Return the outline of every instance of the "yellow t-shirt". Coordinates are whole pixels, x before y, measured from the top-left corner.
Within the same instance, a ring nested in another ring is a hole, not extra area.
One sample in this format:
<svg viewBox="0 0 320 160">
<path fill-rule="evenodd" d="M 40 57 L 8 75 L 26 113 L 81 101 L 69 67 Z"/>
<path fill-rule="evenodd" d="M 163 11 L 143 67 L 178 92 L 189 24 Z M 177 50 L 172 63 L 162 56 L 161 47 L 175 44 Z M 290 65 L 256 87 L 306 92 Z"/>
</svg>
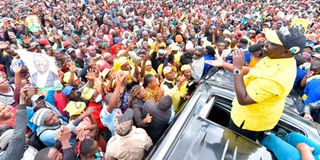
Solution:
<svg viewBox="0 0 320 160">
<path fill-rule="evenodd" d="M 181 96 L 187 95 L 188 93 L 187 84 L 188 86 L 189 81 L 187 80 L 185 80 L 179 88 L 179 93 L 180 91 Z"/>
<path fill-rule="evenodd" d="M 243 106 L 239 104 L 236 97 L 233 102 L 233 106 L 231 112 L 231 117 L 234 122 L 239 128 L 243 122 L 243 126 L 242 129 L 253 131 L 262 131 L 269 130 L 275 127 L 279 120 L 283 111 L 286 97 L 292 89 L 296 75 L 296 63 L 294 58 L 277 59 L 272 59 L 265 57 L 257 63 L 255 67 L 251 69 L 249 73 L 244 77 L 244 81 L 248 95 L 257 103 Z"/>
<path fill-rule="evenodd" d="M 255 57 L 254 59 L 252 55 L 250 58 L 250 64 L 249 62 L 248 67 L 252 68 L 263 58 L 258 58 L 258 60 L 256 60 Z"/>
<path fill-rule="evenodd" d="M 176 92 L 178 89 L 176 85 L 175 86 L 175 81 L 170 81 L 166 79 L 164 79 L 164 80 L 160 86 L 164 91 L 164 95 L 168 95 L 172 97 L 172 94 Z M 173 87 L 171 88 L 170 89 L 168 85 L 172 85 Z"/>
<path fill-rule="evenodd" d="M 158 43 L 155 42 L 151 44 L 150 49 L 153 51 L 159 51 L 157 50 L 156 49 L 156 44 Z M 165 42 L 161 42 L 160 45 L 161 46 L 165 48 L 167 47 Z M 150 52 L 151 55 L 153 52 Z"/>
<path fill-rule="evenodd" d="M 182 54 L 183 53 L 179 52 L 175 54 L 174 55 L 174 63 L 179 64 L 181 59 Z"/>
</svg>

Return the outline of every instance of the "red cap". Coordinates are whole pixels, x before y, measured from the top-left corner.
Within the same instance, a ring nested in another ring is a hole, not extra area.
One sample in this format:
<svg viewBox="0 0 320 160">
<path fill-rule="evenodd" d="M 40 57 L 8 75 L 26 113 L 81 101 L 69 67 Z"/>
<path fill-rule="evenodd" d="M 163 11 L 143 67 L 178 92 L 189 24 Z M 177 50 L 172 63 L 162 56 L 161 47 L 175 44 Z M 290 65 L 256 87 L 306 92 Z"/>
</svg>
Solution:
<svg viewBox="0 0 320 160">
<path fill-rule="evenodd" d="M 64 43 L 63 41 L 63 47 L 66 48 L 66 47 L 71 45 L 73 44 L 69 41 L 65 41 Z"/>
<path fill-rule="evenodd" d="M 47 46 L 45 45 L 50 45 L 49 41 L 47 39 L 43 38 L 39 40 L 39 44 L 42 45 Z"/>
</svg>

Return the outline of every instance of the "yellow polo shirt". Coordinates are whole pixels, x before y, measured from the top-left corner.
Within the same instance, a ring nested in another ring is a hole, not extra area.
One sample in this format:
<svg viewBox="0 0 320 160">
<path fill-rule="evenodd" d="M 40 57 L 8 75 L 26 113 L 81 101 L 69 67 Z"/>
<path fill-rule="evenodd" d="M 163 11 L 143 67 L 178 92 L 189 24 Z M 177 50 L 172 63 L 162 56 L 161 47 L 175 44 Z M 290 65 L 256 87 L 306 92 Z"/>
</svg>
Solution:
<svg viewBox="0 0 320 160">
<path fill-rule="evenodd" d="M 233 105 L 231 112 L 231 117 L 234 123 L 239 127 L 243 124 L 242 129 L 253 131 L 262 131 L 269 130 L 275 127 L 279 120 L 283 111 L 286 97 L 292 89 L 296 75 L 296 63 L 294 58 L 277 59 L 272 59 L 265 57 L 257 63 L 255 67 L 251 69 L 249 73 L 244 77 L 244 81 L 247 93 L 257 103 L 243 106 L 239 104 L 236 97 L 233 101 L 232 105 Z"/>
</svg>

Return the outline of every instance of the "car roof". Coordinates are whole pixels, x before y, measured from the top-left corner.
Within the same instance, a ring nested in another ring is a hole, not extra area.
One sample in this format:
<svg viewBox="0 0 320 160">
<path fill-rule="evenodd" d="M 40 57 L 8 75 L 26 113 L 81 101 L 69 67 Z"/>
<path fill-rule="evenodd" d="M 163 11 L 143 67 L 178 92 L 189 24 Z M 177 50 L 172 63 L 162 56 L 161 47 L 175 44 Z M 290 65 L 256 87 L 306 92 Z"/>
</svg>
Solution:
<svg viewBox="0 0 320 160">
<path fill-rule="evenodd" d="M 203 92 L 203 86 L 197 89 L 197 90 L 176 120 L 170 127 L 170 128 L 150 153 L 146 159 L 187 159 L 199 159 L 203 160 L 224 159 L 228 159 L 232 157 L 235 159 L 250 159 L 254 160 L 259 159 L 271 160 L 272 158 L 271 154 L 266 149 L 266 148 L 244 137 L 239 135 L 233 131 L 209 120 L 204 117 L 207 113 L 205 106 L 207 107 L 213 104 L 213 100 L 208 101 L 209 92 Z"/>
<path fill-rule="evenodd" d="M 230 100 L 234 98 L 233 83 L 229 81 L 227 84 L 222 78 L 219 82 L 207 79 L 207 80 L 201 83 L 191 98 L 177 117 L 177 119 L 171 124 L 169 128 L 147 157 L 147 159 L 154 159 L 158 160 L 167 159 L 225 159 L 272 159 L 271 153 L 267 151 L 266 148 L 220 125 L 205 118 L 204 114 L 208 114 L 208 106 L 213 105 L 213 101 L 209 100 L 210 95 L 220 96 Z M 295 125 L 305 132 L 305 134 L 313 140 L 320 142 L 317 125 L 305 120 L 295 113 L 291 112 L 285 110 L 285 111 L 280 120 L 286 124 Z M 222 76 L 224 71 L 221 71 Z M 212 104 L 206 104 L 211 102 Z"/>
</svg>

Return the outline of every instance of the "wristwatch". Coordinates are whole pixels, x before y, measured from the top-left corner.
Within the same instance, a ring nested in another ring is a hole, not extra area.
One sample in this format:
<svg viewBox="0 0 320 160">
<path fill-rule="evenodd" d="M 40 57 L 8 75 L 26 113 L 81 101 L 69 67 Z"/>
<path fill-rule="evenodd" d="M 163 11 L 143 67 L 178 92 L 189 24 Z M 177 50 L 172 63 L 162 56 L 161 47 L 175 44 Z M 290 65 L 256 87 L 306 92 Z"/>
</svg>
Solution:
<svg viewBox="0 0 320 160">
<path fill-rule="evenodd" d="M 234 75 L 241 75 L 241 70 L 237 69 L 234 69 L 233 71 Z"/>
</svg>

